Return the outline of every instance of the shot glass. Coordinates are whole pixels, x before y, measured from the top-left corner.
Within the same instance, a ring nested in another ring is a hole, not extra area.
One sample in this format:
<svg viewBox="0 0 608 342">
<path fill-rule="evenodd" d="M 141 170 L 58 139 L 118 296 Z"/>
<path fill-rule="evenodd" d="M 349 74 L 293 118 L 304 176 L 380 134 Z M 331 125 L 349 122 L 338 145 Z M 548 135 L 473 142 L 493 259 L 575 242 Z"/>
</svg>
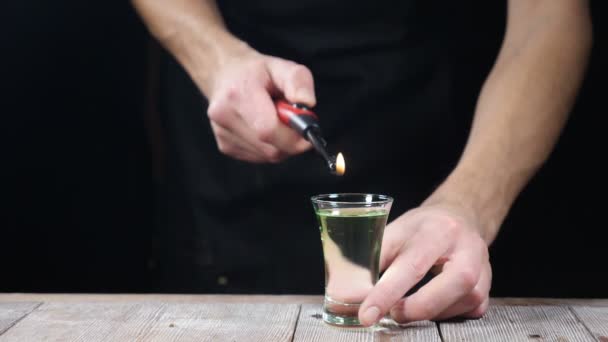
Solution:
<svg viewBox="0 0 608 342">
<path fill-rule="evenodd" d="M 379 261 L 384 230 L 393 201 L 391 197 L 379 194 L 353 193 L 339 193 L 316 195 L 311 198 L 320 229 L 325 269 L 325 292 L 323 310 L 323 319 L 326 323 L 339 326 L 359 326 L 358 313 L 360 306 L 379 278 Z"/>
</svg>

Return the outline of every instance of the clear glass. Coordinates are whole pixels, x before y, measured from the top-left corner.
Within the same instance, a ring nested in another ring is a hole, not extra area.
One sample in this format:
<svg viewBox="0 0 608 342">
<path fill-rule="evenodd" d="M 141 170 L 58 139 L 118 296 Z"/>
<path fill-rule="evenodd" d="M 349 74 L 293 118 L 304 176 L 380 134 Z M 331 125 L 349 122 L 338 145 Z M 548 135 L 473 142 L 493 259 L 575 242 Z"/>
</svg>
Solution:
<svg viewBox="0 0 608 342">
<path fill-rule="evenodd" d="M 379 262 L 383 235 L 393 200 L 390 196 L 376 194 L 352 193 L 316 195 L 311 198 L 318 222 L 321 236 L 325 266 L 325 293 L 323 311 L 323 320 L 327 323 L 340 326 L 361 326 L 358 317 L 358 311 L 361 304 L 377 281 L 379 276 Z"/>
</svg>

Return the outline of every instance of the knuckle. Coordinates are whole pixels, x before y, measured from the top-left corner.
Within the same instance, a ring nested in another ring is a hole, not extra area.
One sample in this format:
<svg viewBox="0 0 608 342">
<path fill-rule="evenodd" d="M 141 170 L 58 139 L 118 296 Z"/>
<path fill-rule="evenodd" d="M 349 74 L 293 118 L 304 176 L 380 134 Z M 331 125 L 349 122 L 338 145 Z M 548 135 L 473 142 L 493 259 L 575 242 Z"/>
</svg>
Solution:
<svg viewBox="0 0 608 342">
<path fill-rule="evenodd" d="M 428 271 L 425 266 L 426 266 L 422 258 L 418 258 L 410 261 L 406 264 L 410 271 L 416 281 L 417 282 L 418 282 L 423 279 L 426 274 Z"/>
<path fill-rule="evenodd" d="M 211 102 L 208 107 L 207 112 L 209 119 L 214 120 L 219 116 L 221 115 L 222 109 L 221 111 L 221 106 L 216 102 Z"/>
<path fill-rule="evenodd" d="M 269 162 L 276 163 L 280 162 L 282 159 L 282 155 L 280 151 L 276 149 L 268 149 L 264 154 L 265 157 Z"/>
<path fill-rule="evenodd" d="M 432 236 L 436 241 L 442 241 L 446 242 L 455 240 L 462 229 L 462 224 L 458 221 L 452 217 L 445 215 L 437 216 L 427 220 L 423 221 L 420 227 L 421 233 L 428 237 Z"/>
<path fill-rule="evenodd" d="M 453 218 L 448 216 L 443 216 L 440 220 L 440 224 L 442 228 L 442 232 L 445 238 L 449 240 L 455 238 L 461 229 L 462 228 L 462 224 L 460 222 Z"/>
<path fill-rule="evenodd" d="M 485 295 L 479 289 L 475 288 L 466 297 L 464 301 L 465 301 L 465 305 L 470 308 L 476 308 L 480 306 L 485 300 Z"/>
<path fill-rule="evenodd" d="M 218 124 L 210 120 L 210 126 L 215 137 L 218 138 L 222 135 L 221 129 Z"/>
<path fill-rule="evenodd" d="M 271 124 L 265 124 L 267 123 L 263 124 L 256 125 L 255 130 L 256 136 L 260 141 L 269 143 L 270 142 L 271 142 L 274 136 L 274 133 L 276 129 L 275 125 Z"/>
<path fill-rule="evenodd" d="M 226 118 L 227 114 L 227 108 L 222 102 L 218 101 L 215 101 L 210 103 L 207 111 L 207 115 L 210 120 L 216 122 L 220 124 L 223 124 Z"/>
<path fill-rule="evenodd" d="M 223 140 L 219 139 L 217 144 L 218 146 L 218 150 L 222 153 L 226 155 L 232 155 L 235 151 L 235 149 L 233 145 L 225 142 Z"/>
<path fill-rule="evenodd" d="M 212 124 L 213 133 L 215 137 L 218 144 L 218 148 L 219 150 L 219 145 L 224 143 L 223 142 L 227 139 L 227 136 L 225 132 L 221 129 L 217 128 L 218 126 L 214 124 L 213 126 Z"/>
<path fill-rule="evenodd" d="M 232 102 L 238 100 L 240 97 L 240 90 L 238 86 L 234 84 L 230 85 L 229 85 L 226 90 L 225 95 L 228 100 Z"/>
<path fill-rule="evenodd" d="M 464 291 L 470 292 L 474 289 L 477 284 L 479 280 L 480 275 L 479 271 L 472 268 L 464 268 L 459 270 L 457 274 L 461 287 Z"/>
</svg>

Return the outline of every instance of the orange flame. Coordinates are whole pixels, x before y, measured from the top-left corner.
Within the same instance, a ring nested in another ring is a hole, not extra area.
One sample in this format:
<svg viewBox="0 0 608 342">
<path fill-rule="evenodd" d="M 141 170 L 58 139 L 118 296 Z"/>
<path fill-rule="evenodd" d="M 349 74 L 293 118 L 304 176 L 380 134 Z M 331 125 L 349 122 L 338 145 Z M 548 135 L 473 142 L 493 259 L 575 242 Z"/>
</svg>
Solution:
<svg viewBox="0 0 608 342">
<path fill-rule="evenodd" d="M 341 176 L 344 175 L 346 167 L 344 158 L 342 154 L 343 153 L 338 153 L 336 160 L 336 173 Z"/>
</svg>

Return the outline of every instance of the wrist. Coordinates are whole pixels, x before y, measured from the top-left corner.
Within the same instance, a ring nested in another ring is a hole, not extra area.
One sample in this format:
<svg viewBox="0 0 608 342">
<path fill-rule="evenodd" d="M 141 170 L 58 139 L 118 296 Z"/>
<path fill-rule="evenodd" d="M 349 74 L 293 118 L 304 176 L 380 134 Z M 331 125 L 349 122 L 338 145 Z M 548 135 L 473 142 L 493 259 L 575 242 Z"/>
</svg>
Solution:
<svg viewBox="0 0 608 342">
<path fill-rule="evenodd" d="M 461 167 L 455 169 L 441 185 L 426 199 L 422 205 L 437 205 L 439 204 L 457 208 L 476 223 L 475 228 L 484 240 L 489 245 L 493 242 L 508 211 L 512 202 L 504 185 L 495 178 L 489 177 L 478 171 L 470 170 Z"/>
<path fill-rule="evenodd" d="M 222 27 L 215 27 L 211 28 L 200 25 L 184 27 L 170 36 L 164 43 L 184 68 L 203 94 L 209 97 L 219 76 L 218 76 L 225 65 L 235 58 L 244 55 L 255 52 L 248 44 L 238 39 Z"/>
</svg>

